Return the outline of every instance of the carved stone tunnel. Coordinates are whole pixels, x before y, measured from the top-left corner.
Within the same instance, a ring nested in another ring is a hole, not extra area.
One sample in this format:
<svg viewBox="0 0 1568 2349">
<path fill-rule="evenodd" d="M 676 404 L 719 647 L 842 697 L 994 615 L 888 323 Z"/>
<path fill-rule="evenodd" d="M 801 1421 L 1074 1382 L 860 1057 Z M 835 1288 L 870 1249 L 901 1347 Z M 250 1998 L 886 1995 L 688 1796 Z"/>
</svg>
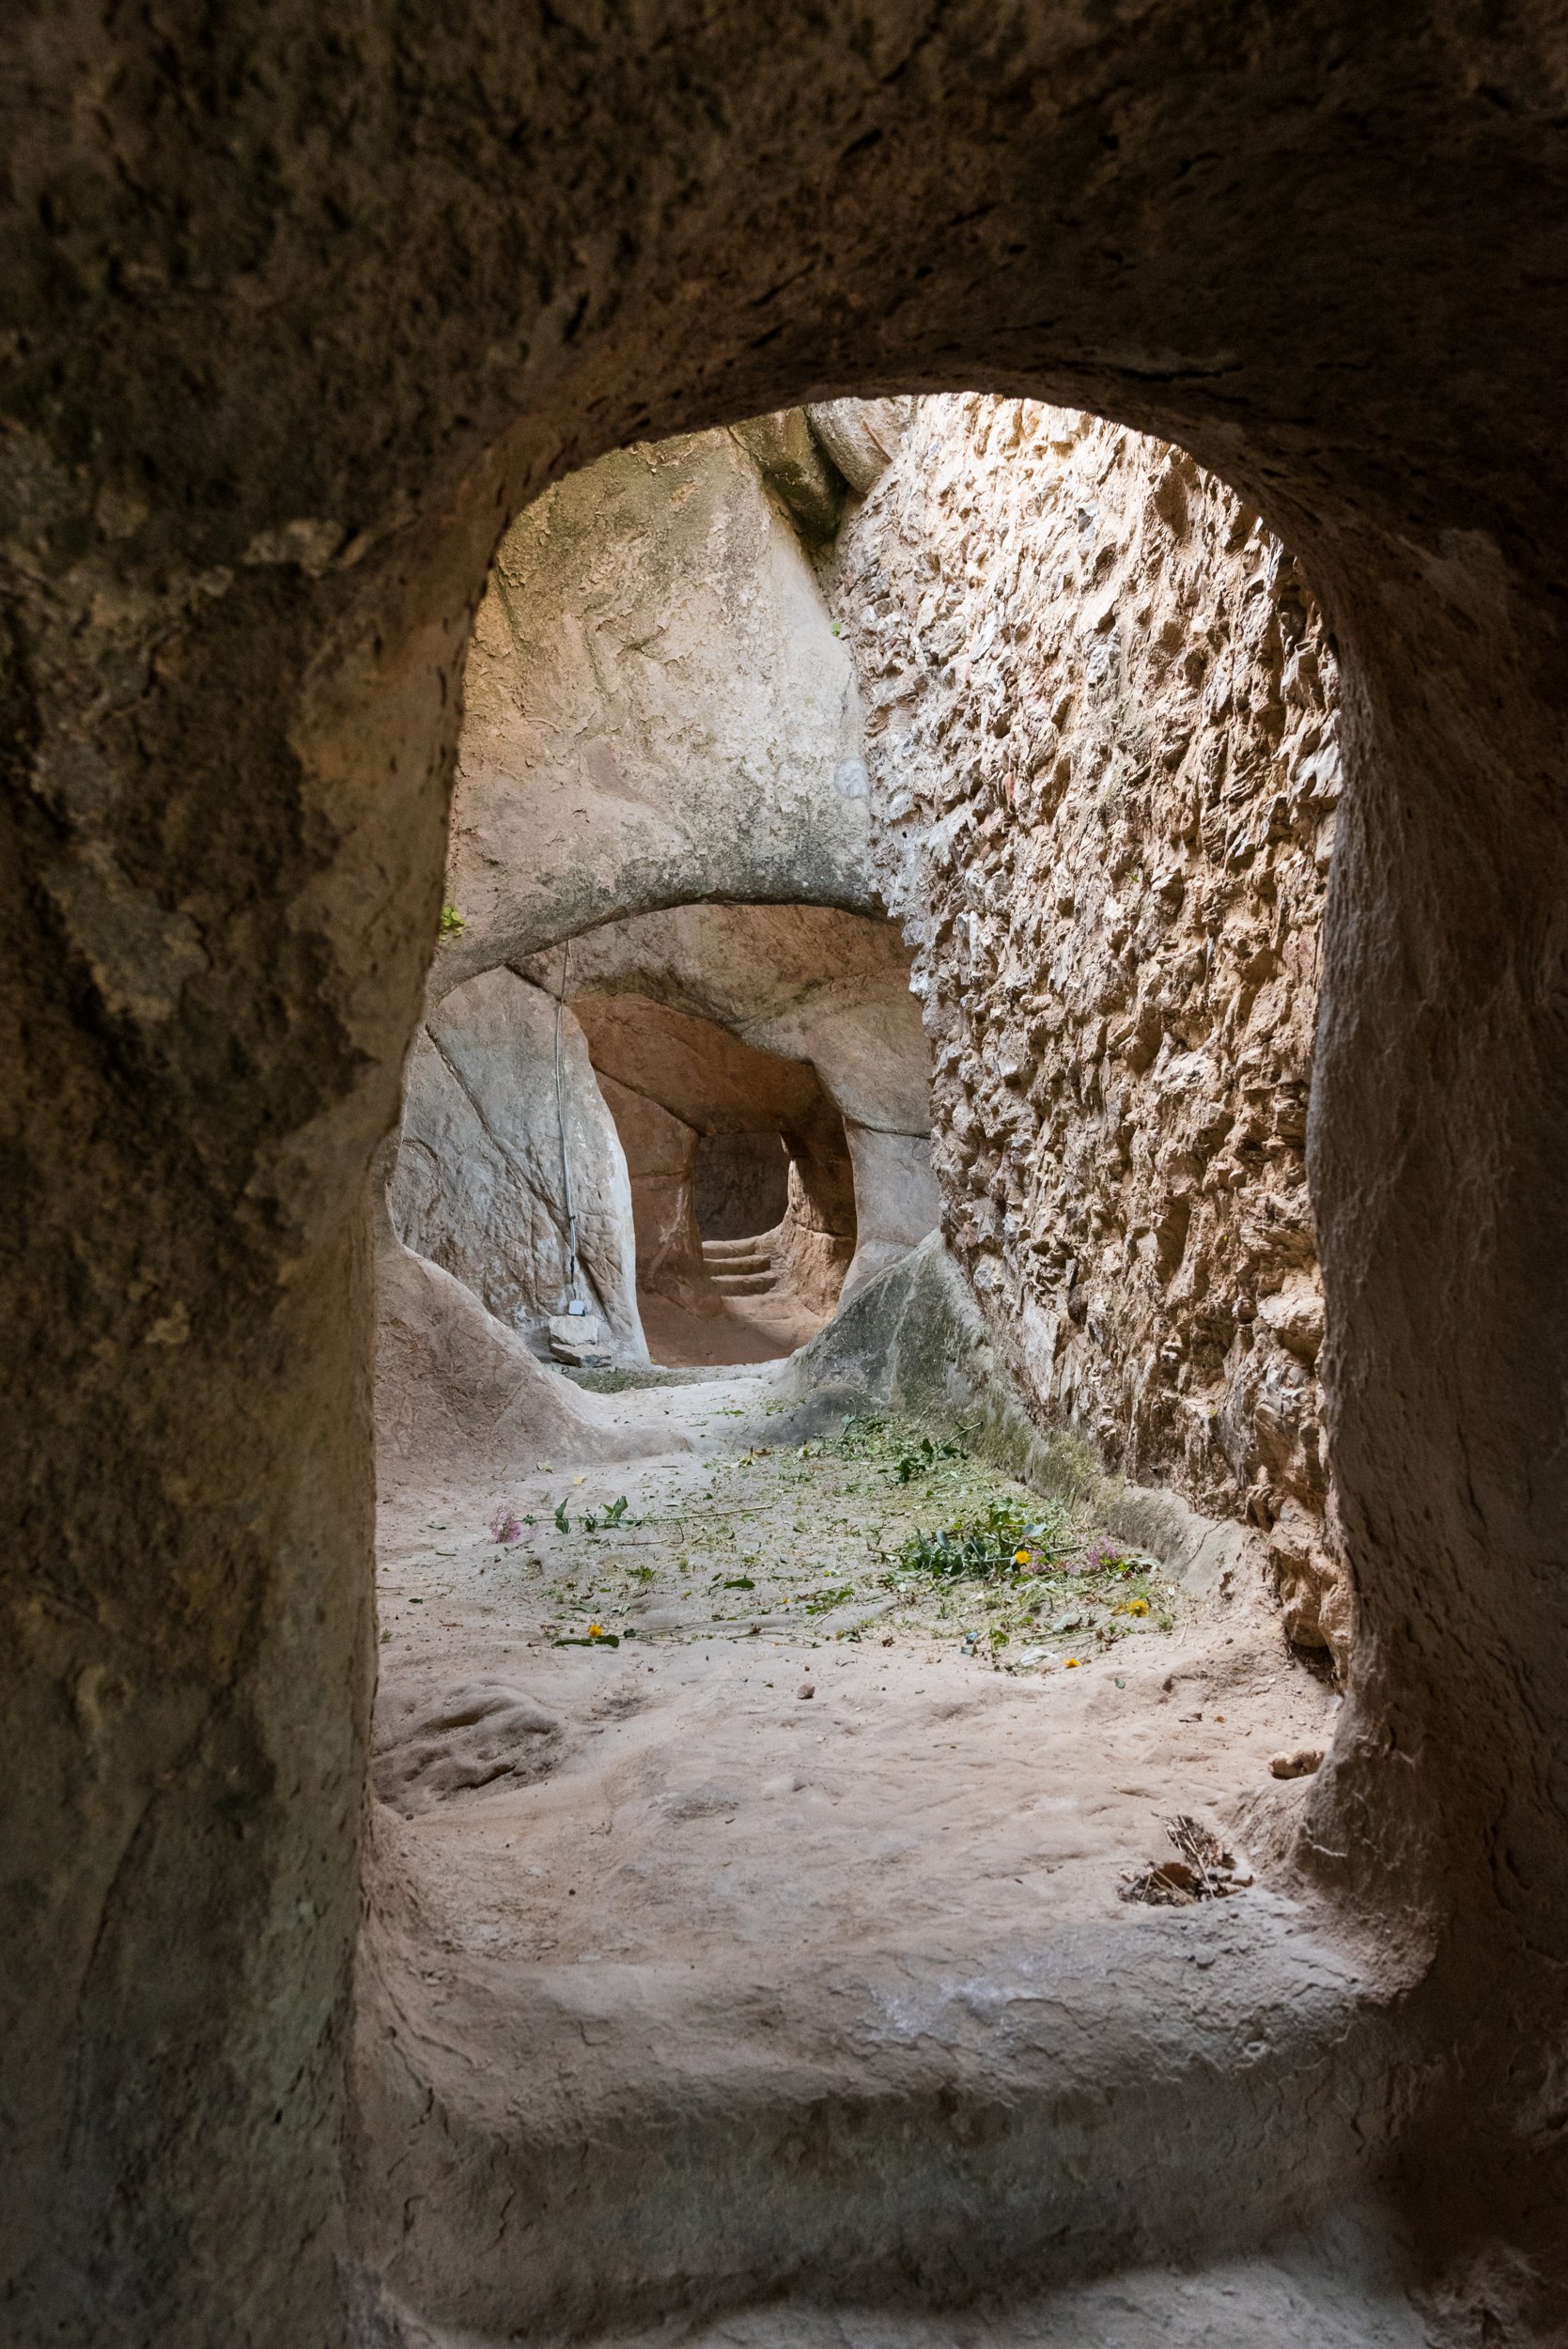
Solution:
<svg viewBox="0 0 1568 2349">
<path fill-rule="evenodd" d="M 1089 2295 L 1072 2323 L 1120 2321 L 1105 2293 L 1190 2255 L 1197 2337 L 1222 2338 L 1224 2263 L 1287 2232 L 1308 2186 L 1351 2182 L 1397 2224 L 1399 2323 L 1441 2344 L 1560 2332 L 1563 2289 L 1564 540 L 1561 29 L 1551 8 L 1397 16 L 1308 0 L 1285 17 L 1183 1 L 1091 20 L 1057 8 L 754 11 L 664 7 L 637 21 L 380 11 L 325 33 L 317 10 L 177 8 L 157 25 L 23 12 L 5 34 L 15 89 L 6 250 L 6 922 L 10 1531 L 4 1675 L 7 2313 L 18 2340 L 380 2341 L 393 2325 L 349 2169 L 385 2186 L 348 2092 L 354 1954 L 367 1904 L 373 1936 L 416 1944 L 393 1828 L 366 1828 L 373 1699 L 372 1164 L 396 1125 L 406 1053 L 442 994 L 605 926 L 703 899 L 879 913 L 850 853 L 861 801 L 823 701 L 819 861 L 806 890 L 737 761 L 716 851 L 603 769 L 616 854 L 574 854 L 576 806 L 530 814 L 496 867 L 526 878 L 527 922 L 487 885 L 484 840 L 447 831 L 469 635 L 512 518 L 544 499 L 565 532 L 588 467 L 607 454 L 843 397 L 975 394 L 1065 403 L 1183 451 L 1289 548 L 1316 599 L 1338 671 L 1342 792 L 1323 927 L 1310 1102 L 1281 1081 L 1234 1162 L 1300 1143 L 1322 1270 L 1321 1422 L 1313 1305 L 1284 1275 L 1214 1446 L 1196 1423 L 1228 1379 L 1217 1327 L 1182 1361 L 1151 1326 L 1117 1351 L 1105 1259 L 1068 1249 L 1027 1299 L 980 1280 L 1008 1270 L 1000 1020 L 952 1242 L 999 1342 L 1048 1351 L 1096 1417 L 1151 1458 L 1193 1406 L 1194 1470 L 1256 1489 L 1259 1535 L 1316 1574 L 1307 1422 L 1321 1426 L 1356 1626 L 1331 1750 L 1276 1861 L 1319 1942 L 1275 1941 L 1256 1903 L 1227 1952 L 1157 1927 L 1144 2030 L 1094 1939 L 1054 1942 L 1030 2010 L 1060 2019 L 1018 2055 L 1028 2104 L 1005 2163 L 1002 2099 L 963 2107 L 970 2201 L 937 2123 L 900 2154 L 907 2112 L 940 2119 L 921 2041 L 880 2048 L 877 2092 L 813 2107 L 807 2087 L 743 2145 L 723 2125 L 746 2051 L 710 2077 L 691 2197 L 650 2195 L 647 2232 L 625 2249 L 627 2322 L 686 2308 L 692 2209 L 744 2221 L 731 2287 L 779 2298 L 818 2271 L 910 2314 L 924 2336 L 986 2279 L 965 2210 L 1001 2213 L 1011 2290 Z M 567 1459 L 599 1397 L 574 1396 L 429 1260 L 381 1245 L 388 1480 L 402 1472 L 397 1433 L 476 1480 L 509 1431 Z M 453 2306 L 484 2280 L 468 2255 L 500 2212 L 545 2181 L 581 2179 L 558 2245 L 593 2233 L 661 2168 L 658 2080 L 627 2132 L 594 2100 L 501 2112 L 461 2054 L 381 2083 L 457 2120 L 439 2180 L 466 2195 L 475 2232 L 435 2227 L 429 2269 Z M 474 2321 L 592 2326 L 581 2256 L 492 2279 Z M 1137 1160 L 1098 1192 L 1133 1282 L 1195 1246 L 1136 1202 Z M 1114 2111 L 1148 2153 L 1134 2221 L 1113 2227 L 1084 2117 Z M 1314 2310 L 1321 2339 L 1383 2287 L 1330 2255 Z M 575 2065 L 625 2009 L 564 2003 L 548 2046 Z M 947 1975 L 915 1985 L 963 2060 L 980 2024 Z M 1138 996 L 1094 1015 L 1141 1085 Z M 442 1423 L 426 1414 L 432 1356 L 483 1407 Z M 1001 829 L 954 848 L 1005 895 Z M 952 903 L 968 951 L 996 952 L 986 908 Z M 469 712 L 485 713 L 485 633 L 469 662 Z"/>
</svg>

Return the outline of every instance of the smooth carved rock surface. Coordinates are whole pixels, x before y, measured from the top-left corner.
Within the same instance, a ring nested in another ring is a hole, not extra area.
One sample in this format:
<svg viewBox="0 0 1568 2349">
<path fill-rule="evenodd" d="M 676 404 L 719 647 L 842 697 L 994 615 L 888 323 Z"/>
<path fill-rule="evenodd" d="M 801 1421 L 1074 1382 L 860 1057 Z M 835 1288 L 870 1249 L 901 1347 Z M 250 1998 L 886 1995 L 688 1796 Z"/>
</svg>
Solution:
<svg viewBox="0 0 1568 2349">
<path fill-rule="evenodd" d="M 853 671 L 800 540 L 746 452 L 729 433 L 710 433 L 621 451 L 556 486 L 519 518 L 502 543 L 474 629 L 468 667 L 446 889 L 465 926 L 442 945 L 430 984 L 437 992 L 499 961 L 512 961 L 619 915 L 704 898 L 799 900 L 872 911 L 865 778 Z"/>
<path fill-rule="evenodd" d="M 904 398 L 855 399 L 812 403 L 804 412 L 815 438 L 855 493 L 863 496 L 875 484 L 898 449 L 908 425 L 912 403 Z"/>
<path fill-rule="evenodd" d="M 518 1333 L 491 1315 L 466 1283 L 387 1235 L 378 1252 L 375 1390 L 378 1477 L 383 1499 L 413 1485 L 427 1490 L 501 1490 L 507 1474 L 546 1455 L 560 1461 L 589 1462 L 617 1457 L 628 1442 L 632 1453 L 657 1449 L 660 1439 L 609 1432 L 596 1396 L 584 1394 L 544 1364 Z"/>
<path fill-rule="evenodd" d="M 933 1171 L 929 1142 L 923 1136 L 893 1131 L 846 1119 L 845 1130 L 853 1170 L 857 1211 L 856 1252 L 845 1276 L 844 1296 L 848 1299 L 865 1282 L 922 1242 L 939 1226 L 940 1197 Z"/>
<path fill-rule="evenodd" d="M 699 1138 L 697 1129 L 641 1090 L 621 1083 L 605 1069 L 596 1071 L 603 1097 L 613 1118 L 626 1159 L 632 1204 L 639 1297 L 659 1296 L 688 1311 L 717 1314 L 720 1305 L 706 1270 L 694 1206 L 694 1166 Z"/>
<path fill-rule="evenodd" d="M 562 1157 L 561 1112 L 585 1300 L 601 1309 L 614 1350 L 634 1361 L 647 1360 L 637 1307 L 631 1191 L 616 1127 L 597 1084 L 581 1028 L 567 1007 L 561 1014 L 562 1091 L 558 1107 L 554 1059 L 556 1005 L 541 989 L 502 968 L 471 980 L 434 1006 L 410 1051 L 402 1134 L 388 1202 L 398 1238 L 465 1282 L 491 1314 L 547 1351 L 543 1326 L 567 1301 L 570 1273 Z"/>
<path fill-rule="evenodd" d="M 812 1064 L 844 1115 L 893 1131 L 929 1134 L 929 1055 L 918 1003 L 910 991 L 910 953 L 896 924 L 817 903 L 776 904 L 692 903 L 606 925 L 572 941 L 568 1003 L 581 991 L 633 991 L 723 1026 L 759 1050 Z M 539 955 L 523 967 L 543 985 L 553 985 L 562 962 L 558 953 Z"/>
<path fill-rule="evenodd" d="M 595 1068 L 644 1093 L 699 1132 L 752 1132 L 767 1120 L 808 1141 L 818 1132 L 836 1132 L 843 1120 L 811 1063 L 759 1049 L 716 1022 L 632 990 L 610 992 L 583 988 L 571 1003 Z"/>
<path fill-rule="evenodd" d="M 788 1267 L 791 1285 L 812 1315 L 832 1311 L 855 1250 L 858 1199 L 846 1123 L 810 1062 L 760 1050 L 717 1023 L 634 991 L 579 994 L 574 1005 L 596 1068 L 620 1089 L 656 1103 L 696 1135 L 754 1132 L 765 1120 L 777 1129 L 790 1152 L 784 1211 L 777 1231 L 776 1261 Z M 684 1283 L 691 1245 L 698 1245 L 692 1169 L 689 1168 L 678 1190 L 644 1191 L 640 1257 L 657 1250 Z M 689 1237 L 684 1247 L 671 1248 L 649 1214 L 664 1217 L 679 1208 L 689 1217 Z M 640 1156 L 647 1135 L 640 1116 L 626 1128 L 625 1147 Z M 699 1277 L 697 1307 L 712 1289 L 705 1268 Z M 659 1138 L 660 1158 L 668 1152 L 668 1138 Z"/>
<path fill-rule="evenodd" d="M 1292 1636 L 1348 1653 L 1348 1588 L 1333 1555 L 1317 1357 L 1324 1325 L 1304 1155 L 1325 888 L 1341 781 L 1334 658 L 1300 569 L 1237 499 L 1179 451 L 1061 408 L 967 397 L 921 401 L 893 461 L 837 543 L 835 594 L 866 701 L 877 871 L 910 936 L 934 1056 L 934 1148 L 950 1242 L 1048 1410 L 1078 1422 L 1138 1479 L 1170 1478 L 1204 1508 L 1237 1512 L 1267 1532 Z"/>
<path fill-rule="evenodd" d="M 639 1037 L 614 1054 L 609 1044 L 617 995 L 629 995 L 729 1030 L 754 1052 L 810 1066 L 842 1116 L 854 1173 L 853 1218 L 837 1209 L 812 1219 L 825 1234 L 854 1233 L 855 1253 L 845 1274 L 843 1257 L 798 1235 L 799 1214 L 786 1217 L 796 1269 L 831 1306 L 842 1273 L 848 1292 L 937 1227 L 941 1206 L 930 1161 L 930 1056 L 910 979 L 908 949 L 896 925 L 824 907 L 698 904 L 609 924 L 572 943 L 571 982 L 599 1072 L 647 1091 L 639 1070 L 648 1048 Z M 727 1056 L 709 1037 L 691 1048 L 694 1090 L 672 1091 L 677 1060 L 670 1058 L 660 1099 L 675 1113 L 696 1120 L 695 1101 L 710 1093 Z M 542 981 L 559 968 L 559 957 L 544 954 L 524 966 Z M 754 1081 L 737 1076 L 735 1091 L 737 1115 L 755 1092 Z M 737 1061 L 766 1078 L 763 1063 Z"/>
</svg>

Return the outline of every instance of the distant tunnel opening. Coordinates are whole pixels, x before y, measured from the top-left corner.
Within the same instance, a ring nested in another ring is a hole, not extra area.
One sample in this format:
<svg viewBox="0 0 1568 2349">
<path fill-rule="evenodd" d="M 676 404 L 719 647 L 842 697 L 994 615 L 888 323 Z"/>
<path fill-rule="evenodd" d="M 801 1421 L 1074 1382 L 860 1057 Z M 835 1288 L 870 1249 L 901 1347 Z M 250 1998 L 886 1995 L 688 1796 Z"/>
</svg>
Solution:
<svg viewBox="0 0 1568 2349">
<path fill-rule="evenodd" d="M 857 1227 L 854 1171 L 843 1119 L 810 1063 L 758 1049 L 718 1023 L 634 992 L 579 996 L 571 1003 L 626 1156 L 635 1233 L 637 1302 L 652 1360 L 674 1366 L 769 1360 L 801 1345 L 832 1314 L 855 1252 Z"/>
<path fill-rule="evenodd" d="M 537 1357 L 575 1369 L 721 1366 L 781 1359 L 815 1334 L 842 1299 L 932 1231 L 939 1214 L 925 1130 L 928 1059 L 903 941 L 893 923 L 812 907 L 700 905 L 604 926 L 516 964 L 503 963 L 452 987 L 429 1009 L 406 1067 L 403 1123 L 387 1196 L 393 1236 L 457 1279 Z"/>
<path fill-rule="evenodd" d="M 783 1135 L 772 1128 L 753 1132 L 702 1134 L 699 1140 L 692 1171 L 692 1208 L 699 1232 L 705 1243 L 740 1241 L 768 1232 L 782 1220 L 787 1204 L 789 1157 Z"/>
</svg>

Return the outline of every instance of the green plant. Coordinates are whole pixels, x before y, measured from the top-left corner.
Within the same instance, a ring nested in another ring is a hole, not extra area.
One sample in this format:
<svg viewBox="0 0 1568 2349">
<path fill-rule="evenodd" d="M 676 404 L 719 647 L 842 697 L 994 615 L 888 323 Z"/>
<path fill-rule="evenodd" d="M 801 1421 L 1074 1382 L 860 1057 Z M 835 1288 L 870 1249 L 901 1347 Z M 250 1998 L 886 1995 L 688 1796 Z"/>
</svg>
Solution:
<svg viewBox="0 0 1568 2349">
<path fill-rule="evenodd" d="M 814 1615 L 824 1613 L 849 1601 L 855 1595 L 853 1585 L 847 1584 L 826 1589 L 815 1595 L 805 1602 L 807 1612 Z"/>
<path fill-rule="evenodd" d="M 855 1414 L 846 1416 L 833 1449 L 846 1459 L 863 1459 L 887 1465 L 901 1485 L 946 1461 L 967 1457 L 963 1444 L 907 1425 L 899 1426 L 877 1415 Z"/>
<path fill-rule="evenodd" d="M 896 1553 L 905 1569 L 946 1579 L 983 1579 L 1023 1572 L 1048 1572 L 1069 1554 L 1075 1539 L 1065 1509 L 1049 1503 L 1030 1513 L 1021 1503 L 993 1500 L 981 1514 L 956 1517 L 946 1528 L 914 1532 Z"/>
<path fill-rule="evenodd" d="M 929 1436 L 924 1436 L 906 1449 L 901 1450 L 893 1465 L 893 1472 L 899 1485 L 908 1485 L 915 1476 L 925 1473 L 942 1460 L 963 1456 L 960 1446 L 951 1442 L 935 1440 Z"/>
<path fill-rule="evenodd" d="M 461 933 L 465 926 L 464 917 L 455 904 L 449 902 L 442 905 L 439 924 L 439 937 L 447 938 Z"/>
</svg>

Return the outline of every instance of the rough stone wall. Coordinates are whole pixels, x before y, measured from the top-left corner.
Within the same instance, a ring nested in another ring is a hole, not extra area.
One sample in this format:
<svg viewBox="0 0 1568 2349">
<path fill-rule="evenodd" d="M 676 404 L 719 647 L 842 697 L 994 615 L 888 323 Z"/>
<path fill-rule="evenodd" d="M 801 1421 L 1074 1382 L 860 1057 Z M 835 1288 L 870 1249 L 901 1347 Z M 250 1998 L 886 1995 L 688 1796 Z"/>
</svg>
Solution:
<svg viewBox="0 0 1568 2349">
<path fill-rule="evenodd" d="M 703 1237 L 722 1240 L 753 1237 L 780 1222 L 785 1209 L 788 1161 L 777 1132 L 768 1131 L 704 1136 L 696 1155 L 693 1191 L 693 1211 Z"/>
<path fill-rule="evenodd" d="M 1138 1478 L 1172 1481 L 1203 1507 L 1242 1515 L 1265 1532 L 1293 1636 L 1346 1654 L 1348 1589 L 1334 1561 L 1316 1361 L 1324 1327 L 1304 1154 L 1324 897 L 1340 783 L 1333 654 L 1299 568 L 1238 500 L 1180 451 L 1068 410 L 979 396 L 921 401 L 898 454 L 837 541 L 831 586 L 865 701 L 877 862 L 887 902 L 905 919 L 934 1055 L 933 1146 L 949 1240 L 1048 1413 L 1079 1424 Z"/>
</svg>

